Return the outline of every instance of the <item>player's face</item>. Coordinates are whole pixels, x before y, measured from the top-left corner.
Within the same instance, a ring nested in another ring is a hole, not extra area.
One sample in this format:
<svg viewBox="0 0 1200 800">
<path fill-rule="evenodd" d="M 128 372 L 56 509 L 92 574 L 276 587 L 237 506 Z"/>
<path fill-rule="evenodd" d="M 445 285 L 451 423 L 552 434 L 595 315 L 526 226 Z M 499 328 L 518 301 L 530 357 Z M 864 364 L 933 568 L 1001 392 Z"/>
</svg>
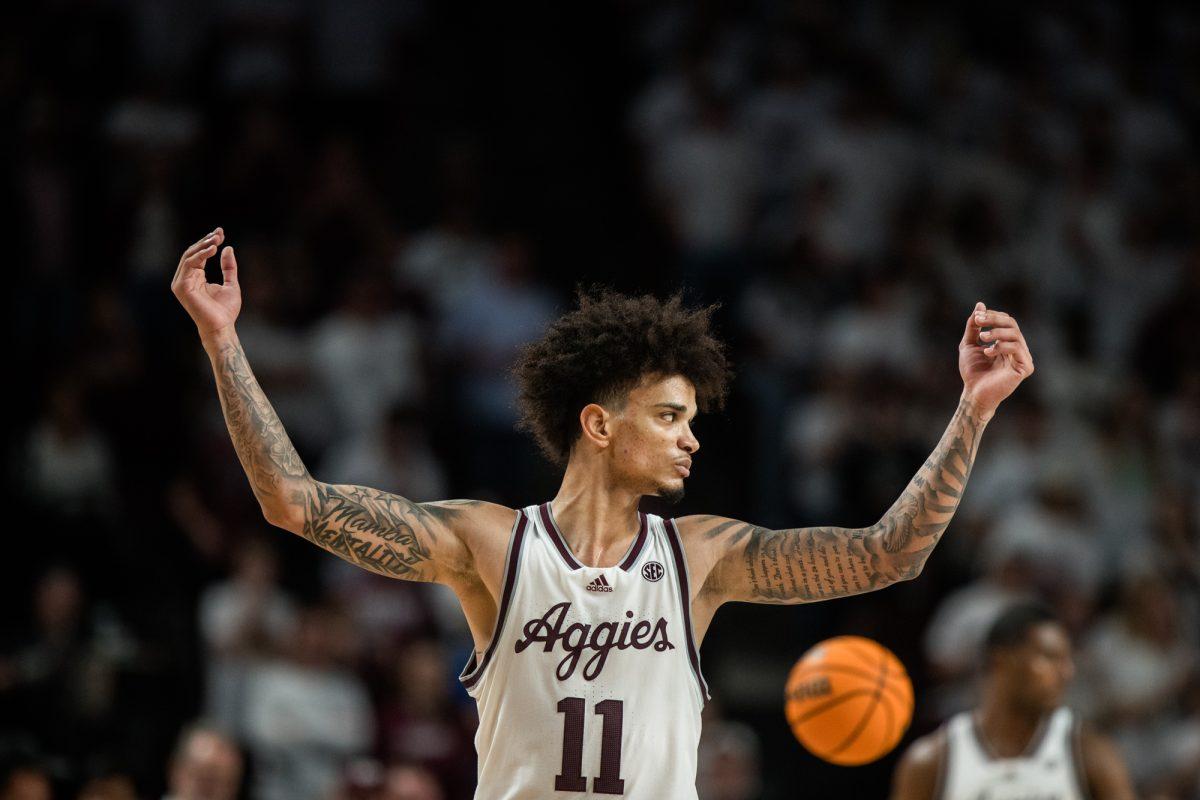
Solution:
<svg viewBox="0 0 1200 800">
<path fill-rule="evenodd" d="M 1019 687 L 1023 701 L 1029 705 L 1031 710 L 1048 711 L 1060 705 L 1067 688 L 1074 675 L 1074 667 L 1070 639 L 1065 629 L 1059 623 L 1045 622 L 1032 628 L 1025 644 L 1014 652 L 1014 685 Z"/>
<path fill-rule="evenodd" d="M 686 378 L 677 375 L 664 378 L 649 378 L 629 393 L 624 409 L 615 417 L 618 423 L 613 441 L 623 479 L 638 487 L 640 493 L 661 496 L 673 503 L 683 499 L 684 481 L 689 475 L 693 457 L 699 448 L 699 442 L 692 431 L 691 424 L 696 412 L 695 388 Z"/>
</svg>

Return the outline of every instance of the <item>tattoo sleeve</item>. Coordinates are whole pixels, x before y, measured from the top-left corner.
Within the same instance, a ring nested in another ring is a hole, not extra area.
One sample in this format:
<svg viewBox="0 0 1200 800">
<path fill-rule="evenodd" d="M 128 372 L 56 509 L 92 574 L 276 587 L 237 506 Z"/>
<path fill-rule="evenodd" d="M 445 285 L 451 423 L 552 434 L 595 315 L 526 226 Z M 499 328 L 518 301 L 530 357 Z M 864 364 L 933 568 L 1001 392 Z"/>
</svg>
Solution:
<svg viewBox="0 0 1200 800">
<path fill-rule="evenodd" d="M 251 371 L 244 350 L 235 338 L 222 343 L 210 352 L 222 409 L 234 447 L 256 497 L 266 513 L 289 502 L 296 489 L 312 480 L 306 468 L 292 444 L 282 424 Z"/>
<path fill-rule="evenodd" d="M 437 579 L 437 566 L 454 572 L 465 559 L 465 551 L 450 533 L 452 522 L 474 501 L 453 501 L 419 504 L 394 494 L 364 487 L 320 483 L 311 477 L 252 372 L 240 343 L 235 338 L 207 347 L 212 362 L 222 408 L 234 448 L 267 519 L 304 537 L 318 546 L 358 566 L 389 577 L 428 581 Z"/>
<path fill-rule="evenodd" d="M 974 461 L 984 423 L 964 396 L 940 441 L 899 498 L 873 527 L 857 529 L 826 527 L 771 530 L 715 516 L 693 518 L 702 537 L 721 541 L 721 554 L 705 586 L 724 599 L 783 604 L 817 601 L 869 591 L 917 576 L 946 529 L 959 504 Z"/>
</svg>

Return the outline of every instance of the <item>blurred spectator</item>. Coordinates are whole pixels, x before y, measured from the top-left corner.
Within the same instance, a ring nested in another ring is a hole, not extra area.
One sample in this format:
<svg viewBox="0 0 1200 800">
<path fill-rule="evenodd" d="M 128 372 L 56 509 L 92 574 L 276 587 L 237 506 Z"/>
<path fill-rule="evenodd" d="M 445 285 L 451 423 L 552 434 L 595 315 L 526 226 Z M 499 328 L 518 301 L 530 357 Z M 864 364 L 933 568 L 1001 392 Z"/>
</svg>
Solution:
<svg viewBox="0 0 1200 800">
<path fill-rule="evenodd" d="M 379 728 L 381 743 L 379 749 L 389 761 L 418 765 L 436 776 L 452 797 L 468 797 L 475 782 L 474 727 L 467 725 L 450 691 L 454 672 L 443 647 L 437 641 L 425 640 L 411 643 L 401 650 L 395 667 L 391 701 L 382 708 Z"/>
<path fill-rule="evenodd" d="M 289 436 L 301 452 L 320 452 L 329 445 L 339 431 L 329 423 L 332 412 L 331 398 L 317 382 L 308 332 L 296 325 L 296 319 L 308 299 L 307 272 L 300 249 L 289 244 L 251 241 L 237 247 L 239 266 L 253 276 L 243 283 L 244 306 L 237 324 L 239 338 L 255 368 L 255 375 L 288 430 Z"/>
<path fill-rule="evenodd" d="M 428 441 L 429 419 L 418 407 L 400 404 L 388 410 L 379 427 L 335 444 L 326 454 L 321 463 L 321 471 L 331 482 L 370 486 L 394 492 L 414 501 L 425 502 L 447 498 L 448 488 L 443 470 Z"/>
<path fill-rule="evenodd" d="M 106 517 L 115 512 L 115 466 L 112 452 L 104 437 L 91 424 L 82 387 L 69 378 L 58 382 L 50 392 L 45 416 L 34 425 L 29 437 L 23 472 L 33 499 L 56 517 L 69 519 Z"/>
<path fill-rule="evenodd" d="M 389 768 L 385 774 L 383 785 L 377 800 L 442 800 L 446 796 L 431 773 L 421 767 L 407 764 L 399 764 Z"/>
<path fill-rule="evenodd" d="M 0 800 L 53 800 L 52 784 L 48 775 L 33 765 L 20 765 L 6 770 L 0 778 Z"/>
<path fill-rule="evenodd" d="M 762 788 L 760 745 L 759 738 L 753 729 L 743 724 L 720 719 L 709 713 L 706 717 L 699 747 L 697 785 L 700 800 L 752 800 L 761 796 Z"/>
<path fill-rule="evenodd" d="M 322 389 L 330 399 L 334 413 L 333 427 L 341 435 L 354 435 L 380 429 L 389 408 L 400 402 L 420 401 L 425 389 L 420 331 L 416 320 L 393 307 L 387 283 L 374 276 L 364 274 L 350 277 L 337 308 L 312 331 L 312 365 Z"/>
<path fill-rule="evenodd" d="M 534 280 L 531 244 L 518 236 L 507 237 L 498 252 L 497 273 L 488 281 L 475 284 L 463 292 L 445 314 L 439 334 L 440 355 L 444 362 L 454 366 L 457 382 L 456 428 L 460 436 L 461 457 L 467 468 L 466 481 L 471 491 L 512 493 L 516 490 L 513 459 L 523 452 L 521 436 L 514 429 L 517 417 L 516 405 L 517 387 L 508 373 L 521 346 L 539 337 L 555 315 L 554 297 Z"/>
<path fill-rule="evenodd" d="M 1129 762 L 1135 782 L 1145 790 L 1160 782 L 1169 783 L 1182 771 L 1191 771 L 1200 755 L 1200 718 L 1186 713 L 1185 693 L 1200 674 L 1200 620 L 1186 616 L 1170 586 L 1155 574 L 1143 574 L 1126 581 L 1118 609 L 1101 619 L 1085 644 L 1082 660 L 1088 679 L 1088 698 L 1093 716 L 1111 732 Z"/>
<path fill-rule="evenodd" d="M 236 743 L 222 732 L 201 721 L 185 727 L 179 737 L 168 768 L 168 792 L 164 800 L 235 800 L 239 795 L 244 765 L 242 753 Z"/>
<path fill-rule="evenodd" d="M 78 794 L 76 800 L 138 800 L 138 796 L 132 780 L 126 775 L 113 773 L 88 780 Z"/>
<path fill-rule="evenodd" d="M 931 692 L 933 718 L 941 720 L 970 707 L 975 699 L 974 677 L 978 674 L 978 654 L 982 652 L 985 634 L 1002 612 L 1018 601 L 1034 599 L 1037 595 L 1036 556 L 1016 549 L 990 565 L 984 575 L 947 595 L 935 610 L 926 628 L 924 643 L 924 653 L 937 684 Z"/>
<path fill-rule="evenodd" d="M 1035 569 L 1042 592 L 1075 592 L 1089 602 L 1095 599 L 1103 581 L 1108 575 L 1109 561 L 1104 550 L 1105 541 L 1097 534 L 1097 525 L 1079 487 L 1066 476 L 1057 476 L 1039 486 L 1036 499 L 1020 503 L 999 515 L 983 546 L 983 560 L 991 568 L 1018 554 L 1025 555 Z"/>
<path fill-rule="evenodd" d="M 284 658 L 254 668 L 246 698 L 246 739 L 255 762 L 255 796 L 263 800 L 321 800 L 334 789 L 347 760 L 368 750 L 373 734 L 371 709 L 366 687 L 348 667 L 357 650 L 348 619 L 330 608 L 314 607 L 301 612 L 295 631 L 286 645 Z"/>
<path fill-rule="evenodd" d="M 418 502 L 446 499 L 449 495 L 445 475 L 428 442 L 428 417 L 416 407 L 401 404 L 390 409 L 379 429 L 365 432 L 333 446 L 321 462 L 321 474 L 330 482 L 376 487 Z M 327 591 L 350 615 L 365 639 L 365 649 L 374 668 L 390 675 L 396 645 L 430 625 L 434 596 L 444 591 L 445 587 L 399 581 L 376 574 L 340 559 L 330 559 L 321 566 L 322 581 Z M 454 614 L 461 620 L 462 614 L 455 598 Z"/>
<path fill-rule="evenodd" d="M 719 297 L 732 280 L 729 272 L 739 266 L 756 209 L 760 166 L 755 161 L 756 154 L 749 136 L 737 119 L 732 101 L 706 86 L 699 91 L 697 117 L 651 152 L 654 188 L 664 205 L 668 222 L 683 257 L 685 282 L 705 296 Z"/>
<path fill-rule="evenodd" d="M 0 738 L 20 731 L 55 759 L 0 778 L 32 798 L 77 790 L 95 757 L 129 739 L 145 763 L 130 778 L 143 787 L 160 780 L 154 740 L 204 708 L 247 735 L 273 794 L 304 800 L 374 741 L 411 760 L 375 772 L 351 800 L 387 799 L 385 774 L 397 775 L 395 797 L 469 796 L 470 768 L 436 786 L 466 728 L 444 654 L 474 647 L 453 591 L 383 579 L 288 539 L 288 586 L 350 615 L 358 643 L 330 612 L 298 634 L 270 552 L 243 534 L 263 523 L 230 447 L 208 372 L 189 369 L 200 351 L 164 287 L 188 230 L 222 223 L 241 253 L 244 306 L 238 328 L 258 378 L 307 462 L 327 480 L 373 485 L 419 500 L 466 495 L 518 506 L 546 493 L 551 476 L 529 440 L 512 432 L 511 354 L 552 320 L 559 291 L 595 278 L 638 292 L 683 288 L 717 300 L 738 377 L 727 413 L 701 422 L 719 486 L 698 484 L 684 511 L 723 513 L 765 525 L 870 524 L 909 479 L 941 430 L 957 387 L 953 347 L 974 301 L 1015 313 L 1039 363 L 1038 375 L 990 422 L 962 508 L 917 584 L 800 610 L 722 610 L 705 639 L 706 660 L 735 666 L 711 676 L 731 719 L 776 719 L 787 657 L 777 645 L 780 622 L 802 640 L 854 629 L 925 644 L 929 668 L 911 651 L 919 726 L 957 707 L 970 643 L 1007 598 L 1032 592 L 1055 604 L 1091 659 L 1076 687 L 1117 732 L 1149 798 L 1200 798 L 1200 758 L 1192 748 L 1200 682 L 1186 677 L 1200 613 L 1200 280 L 1199 17 L 1194 3 L 970 5 L 807 2 L 626 4 L 596 25 L 563 28 L 510 8 L 477 16 L 442 12 L 426 1 L 137 3 L 44 4 L 0 28 L 0 129 L 0 202 L 8 221 L 14 290 L 7 295 L 23 387 L 6 427 L 16 532 L 51 530 L 54 556 L 4 561 L 11 622 L 0 636 Z M 753 746 L 715 719 L 700 788 L 704 795 L 784 797 L 811 777 L 831 795 L 882 795 L 869 770 L 815 774 L 813 763 L 763 755 L 750 781 Z M 210 751 L 236 779 L 241 758 L 224 739 Z M 300 638 L 319 643 L 313 654 L 268 660 Z M 84 790 L 115 795 L 128 789 L 116 774 Z M 761 726 L 763 754 L 795 745 Z M 195 595 L 232 563 L 232 576 Z M 67 553 L 73 566 L 40 572 Z"/>
<path fill-rule="evenodd" d="M 497 245 L 483 234 L 476 219 L 479 210 L 471 198 L 474 175 L 473 158 L 470 149 L 456 148 L 447 157 L 443 168 L 451 184 L 466 184 L 458 188 L 465 196 L 447 198 L 434 227 L 415 233 L 398 253 L 393 264 L 393 279 L 400 288 L 414 288 L 428 297 L 437 312 L 443 314 L 460 303 L 465 295 L 481 285 L 490 285 L 499 269 L 500 256 Z"/>
<path fill-rule="evenodd" d="M 34 590 L 32 627 L 0 659 L 0 687 L 5 706 L 14 709 L 15 718 L 7 721 L 37 735 L 42 745 L 52 752 L 81 755 L 114 731 L 120 711 L 117 706 L 119 672 L 130 665 L 138 653 L 136 644 L 114 612 L 103 604 L 89 605 L 77 572 L 61 565 L 46 571 L 37 582 Z"/>
<path fill-rule="evenodd" d="M 291 635 L 296 623 L 296 614 L 292 601 L 278 585 L 278 563 L 273 547 L 263 538 L 249 533 L 234 549 L 232 574 L 227 581 L 210 586 L 200 598 L 200 625 L 206 648 L 207 689 L 206 694 L 207 717 L 234 737 L 240 738 L 245 732 L 248 684 L 259 662 L 274 656 Z"/>
</svg>

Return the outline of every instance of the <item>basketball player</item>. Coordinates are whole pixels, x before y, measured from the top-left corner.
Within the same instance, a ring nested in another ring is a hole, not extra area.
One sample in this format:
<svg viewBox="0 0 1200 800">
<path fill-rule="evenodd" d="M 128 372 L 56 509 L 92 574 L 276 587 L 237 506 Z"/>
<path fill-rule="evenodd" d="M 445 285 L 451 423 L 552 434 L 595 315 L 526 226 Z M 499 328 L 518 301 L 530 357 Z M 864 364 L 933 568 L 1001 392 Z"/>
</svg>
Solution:
<svg viewBox="0 0 1200 800">
<path fill-rule="evenodd" d="M 707 696 L 697 649 L 718 607 L 731 601 L 783 604 L 819 601 L 878 589 L 917 576 L 956 510 L 985 427 L 1001 402 L 1033 371 L 1032 358 L 1014 319 L 979 303 L 968 317 L 957 357 L 965 388 L 943 438 L 892 507 L 871 527 L 772 530 L 708 514 L 671 520 L 638 512 L 643 494 L 679 501 L 700 445 L 691 427 L 696 412 L 721 407 L 730 375 L 723 347 L 709 332 L 710 310 L 609 293 L 587 296 L 524 351 L 517 366 L 523 425 L 564 472 L 561 488 L 550 502 L 514 509 L 483 501 L 414 502 L 379 489 L 321 482 L 309 474 L 252 373 L 234 327 L 241 304 L 236 258 L 229 246 L 220 255 L 223 285 L 206 283 L 204 265 L 225 241 L 220 227 L 184 251 L 172 289 L 193 319 L 210 358 L 230 436 L 266 519 L 365 569 L 396 578 L 444 583 L 459 597 L 477 647 L 461 679 L 478 704 L 479 799 L 625 795 L 638 798 L 694 798 L 701 708 Z"/>
<path fill-rule="evenodd" d="M 985 683 L 979 708 L 954 716 L 937 731 L 914 742 L 900 762 L 894 780 L 892 800 L 1086 800 L 1128 800 L 1135 797 L 1126 769 L 1113 743 L 1081 726 L 1070 709 L 1060 704 L 1074 671 L 1068 634 L 1049 609 L 1038 603 L 1022 602 L 1005 611 L 992 626 L 985 641 Z"/>
</svg>

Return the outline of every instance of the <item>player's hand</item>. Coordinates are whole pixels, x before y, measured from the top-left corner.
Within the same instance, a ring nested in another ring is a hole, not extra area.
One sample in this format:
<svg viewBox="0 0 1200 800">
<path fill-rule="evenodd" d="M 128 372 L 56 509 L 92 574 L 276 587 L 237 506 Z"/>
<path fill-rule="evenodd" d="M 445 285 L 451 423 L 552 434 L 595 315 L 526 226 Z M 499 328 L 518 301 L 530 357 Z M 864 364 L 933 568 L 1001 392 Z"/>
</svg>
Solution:
<svg viewBox="0 0 1200 800">
<path fill-rule="evenodd" d="M 1019 384 L 1034 372 L 1033 359 L 1016 320 L 1006 313 L 988 309 L 979 301 L 968 319 L 965 332 L 959 347 L 959 366 L 966 393 L 972 400 L 985 419 L 989 419 L 1001 402 L 1012 393 Z"/>
<path fill-rule="evenodd" d="M 202 339 L 232 328 L 241 308 L 241 295 L 237 277 L 237 266 L 232 247 L 226 247 L 221 254 L 222 284 L 209 283 L 205 276 L 205 263 L 217 252 L 225 237 L 222 228 L 218 228 L 188 248 L 181 257 L 171 286 L 172 291 L 196 324 Z"/>
</svg>

